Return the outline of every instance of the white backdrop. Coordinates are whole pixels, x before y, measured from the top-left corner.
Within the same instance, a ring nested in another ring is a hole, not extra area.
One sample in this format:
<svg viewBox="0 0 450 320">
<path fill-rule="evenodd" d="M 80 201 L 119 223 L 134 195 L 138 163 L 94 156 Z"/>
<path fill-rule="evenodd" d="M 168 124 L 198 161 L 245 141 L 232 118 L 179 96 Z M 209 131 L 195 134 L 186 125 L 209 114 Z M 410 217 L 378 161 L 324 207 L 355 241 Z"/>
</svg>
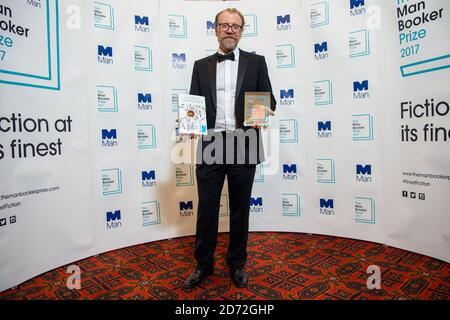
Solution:
<svg viewBox="0 0 450 320">
<path fill-rule="evenodd" d="M 449 203 L 449 92 L 449 5 L 445 0 L 415 1 L 397 5 L 397 1 L 309 1 L 303 0 L 218 2 L 89 0 L 45 1 L 37 8 L 24 1 L 1 0 L 5 12 L 0 17 L 1 36 L 12 39 L 0 48 L 0 226 L 0 290 L 4 290 L 43 272 L 91 255 L 139 243 L 194 234 L 197 202 L 195 174 L 192 164 L 174 162 L 174 156 L 182 147 L 185 156 L 194 143 L 176 144 L 173 136 L 176 114 L 176 94 L 188 91 L 194 61 L 215 52 L 217 44 L 212 25 L 216 11 L 234 5 L 244 13 L 247 23 L 239 48 L 265 56 L 278 106 L 266 144 L 276 141 L 279 145 L 266 149 L 272 162 L 258 167 L 252 198 L 250 227 L 252 231 L 291 231 L 334 235 L 378 242 L 450 261 L 449 218 L 445 216 Z M 222 196 L 220 231 L 227 231 L 229 210 L 226 185 Z M 434 112 L 421 117 L 422 106 L 415 107 L 416 117 L 409 118 L 408 106 L 424 105 L 434 103 Z M 14 33 L 4 28 L 8 20 L 28 31 Z M 422 17 L 422 12 L 432 17 L 409 27 L 407 19 Z M 433 142 L 423 128 L 440 128 Z M 407 27 L 399 31 L 399 20 Z"/>
</svg>

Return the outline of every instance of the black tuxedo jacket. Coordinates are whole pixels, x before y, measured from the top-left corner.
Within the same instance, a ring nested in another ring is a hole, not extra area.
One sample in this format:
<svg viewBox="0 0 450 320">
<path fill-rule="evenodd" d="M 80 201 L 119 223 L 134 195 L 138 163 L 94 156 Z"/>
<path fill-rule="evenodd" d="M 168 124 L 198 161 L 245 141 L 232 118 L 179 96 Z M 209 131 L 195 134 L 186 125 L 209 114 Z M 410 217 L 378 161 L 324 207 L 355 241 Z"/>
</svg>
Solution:
<svg viewBox="0 0 450 320">
<path fill-rule="evenodd" d="M 242 129 L 247 134 L 252 135 L 247 130 L 253 130 L 257 139 L 257 143 L 252 143 L 248 140 L 235 142 L 235 161 L 240 149 L 245 151 L 245 164 L 257 164 L 264 161 L 261 136 L 259 130 L 249 127 L 244 127 L 244 102 L 245 92 L 271 92 L 271 109 L 275 111 L 276 105 L 276 101 L 274 97 L 266 63 L 264 57 L 259 55 L 240 50 L 239 58 L 238 73 L 236 85 L 235 107 L 236 125 L 236 129 Z M 207 120 L 208 136 L 215 127 L 217 104 L 216 78 L 217 60 L 217 53 L 202 59 L 197 60 L 194 64 L 190 90 L 190 95 L 197 95 L 205 97 Z M 210 142 L 210 136 L 200 141 L 202 146 L 197 151 L 203 151 Z M 197 163 L 204 163 L 203 159 L 200 161 L 198 152 L 197 157 Z"/>
</svg>

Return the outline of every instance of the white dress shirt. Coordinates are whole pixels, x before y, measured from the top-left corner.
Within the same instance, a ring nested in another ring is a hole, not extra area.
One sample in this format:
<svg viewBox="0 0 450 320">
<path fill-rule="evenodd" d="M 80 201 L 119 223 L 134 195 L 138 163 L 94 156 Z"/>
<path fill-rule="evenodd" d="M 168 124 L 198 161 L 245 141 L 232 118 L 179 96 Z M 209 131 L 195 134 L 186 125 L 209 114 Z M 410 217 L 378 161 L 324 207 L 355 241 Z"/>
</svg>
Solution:
<svg viewBox="0 0 450 320">
<path fill-rule="evenodd" d="M 229 60 L 225 60 L 221 62 L 217 62 L 216 77 L 217 107 L 215 127 L 215 131 L 232 131 L 236 129 L 235 106 L 236 88 L 239 60 L 239 49 L 236 47 L 234 51 L 235 59 L 234 61 Z M 218 52 L 221 54 L 225 54 L 219 49 Z"/>
</svg>

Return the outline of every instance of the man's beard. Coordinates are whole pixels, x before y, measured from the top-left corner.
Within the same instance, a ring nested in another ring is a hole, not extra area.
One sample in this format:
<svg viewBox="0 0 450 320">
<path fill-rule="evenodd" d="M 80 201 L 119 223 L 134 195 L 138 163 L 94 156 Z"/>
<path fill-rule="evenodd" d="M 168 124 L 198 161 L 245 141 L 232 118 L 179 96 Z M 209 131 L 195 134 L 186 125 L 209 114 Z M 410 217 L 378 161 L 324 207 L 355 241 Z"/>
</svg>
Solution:
<svg viewBox="0 0 450 320">
<path fill-rule="evenodd" d="M 236 47 L 238 43 L 238 41 L 232 38 L 226 38 L 222 40 L 222 47 L 230 51 L 233 51 Z"/>
</svg>

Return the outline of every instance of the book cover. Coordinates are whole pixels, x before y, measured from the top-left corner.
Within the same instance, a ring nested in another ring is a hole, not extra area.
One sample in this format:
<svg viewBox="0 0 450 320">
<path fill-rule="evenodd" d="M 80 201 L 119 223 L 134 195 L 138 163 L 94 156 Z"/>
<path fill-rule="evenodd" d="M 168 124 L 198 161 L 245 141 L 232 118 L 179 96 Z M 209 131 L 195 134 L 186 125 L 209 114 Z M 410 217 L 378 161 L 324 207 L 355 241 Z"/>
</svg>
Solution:
<svg viewBox="0 0 450 320">
<path fill-rule="evenodd" d="M 202 96 L 191 95 L 185 94 L 179 94 L 178 100 L 179 120 L 179 134 L 186 134 L 205 135 L 207 134 L 206 111 L 205 98 Z"/>
</svg>

